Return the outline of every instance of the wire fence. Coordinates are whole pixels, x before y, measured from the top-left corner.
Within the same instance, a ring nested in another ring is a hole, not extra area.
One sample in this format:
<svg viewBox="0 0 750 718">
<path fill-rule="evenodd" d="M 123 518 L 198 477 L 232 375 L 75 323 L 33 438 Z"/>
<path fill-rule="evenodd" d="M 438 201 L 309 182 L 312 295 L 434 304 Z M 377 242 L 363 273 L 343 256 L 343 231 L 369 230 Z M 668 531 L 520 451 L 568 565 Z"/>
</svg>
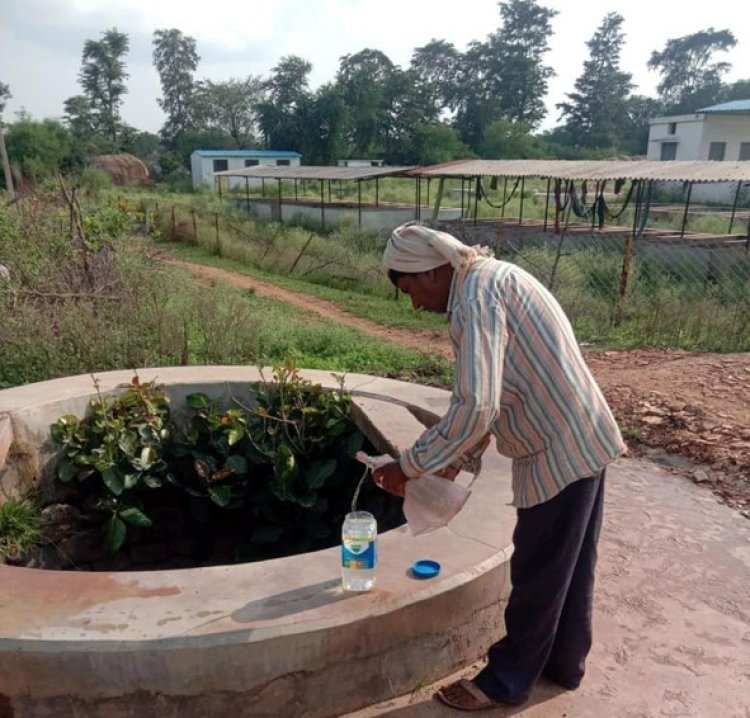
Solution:
<svg viewBox="0 0 750 718">
<path fill-rule="evenodd" d="M 600 346 L 622 347 L 653 346 L 712 351 L 750 351 L 750 238 L 652 231 L 639 234 L 621 227 L 600 230 L 578 223 L 554 232 L 551 226 L 544 232 L 540 223 L 519 226 L 510 219 L 503 221 L 428 223 L 454 234 L 467 243 L 489 245 L 500 259 L 514 262 L 535 276 L 556 295 L 572 322 L 580 340 Z M 175 203 L 143 202 L 141 207 L 146 231 L 156 226 L 164 239 L 193 243 L 214 254 L 256 266 L 267 271 L 292 274 L 323 283 L 339 283 L 364 292 L 388 293 L 389 286 L 379 261 L 387 232 L 363 234 L 351 227 L 325 237 L 308 229 L 250 220 L 238 212 L 229 216 Z"/>
</svg>

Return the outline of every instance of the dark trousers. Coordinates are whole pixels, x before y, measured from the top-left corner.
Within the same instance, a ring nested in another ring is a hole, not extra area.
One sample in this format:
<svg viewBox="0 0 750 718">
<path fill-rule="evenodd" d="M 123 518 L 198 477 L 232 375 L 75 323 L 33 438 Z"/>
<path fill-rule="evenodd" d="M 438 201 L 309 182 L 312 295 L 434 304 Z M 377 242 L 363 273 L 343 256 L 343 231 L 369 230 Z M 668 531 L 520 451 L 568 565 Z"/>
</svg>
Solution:
<svg viewBox="0 0 750 718">
<path fill-rule="evenodd" d="M 519 705 L 527 700 L 532 686 L 541 674 L 568 688 L 576 688 L 583 678 L 586 658 L 591 646 L 594 579 L 598 541 L 602 521 L 605 473 L 603 469 L 597 476 L 578 480 L 547 502 L 531 508 L 517 510 L 518 520 L 513 536 L 514 550 L 510 563 L 512 588 L 505 614 L 506 636 L 489 648 L 488 663 L 475 680 L 480 689 L 495 701 Z"/>
</svg>

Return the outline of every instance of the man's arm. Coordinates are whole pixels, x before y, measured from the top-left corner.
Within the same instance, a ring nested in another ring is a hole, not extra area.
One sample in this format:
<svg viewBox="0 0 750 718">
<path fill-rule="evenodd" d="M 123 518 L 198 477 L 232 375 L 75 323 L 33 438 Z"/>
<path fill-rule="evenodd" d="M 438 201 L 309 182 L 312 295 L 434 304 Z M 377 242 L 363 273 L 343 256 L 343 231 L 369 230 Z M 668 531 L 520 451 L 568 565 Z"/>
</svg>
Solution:
<svg viewBox="0 0 750 718">
<path fill-rule="evenodd" d="M 505 347 L 507 340 L 503 311 L 478 299 L 460 307 L 453 321 L 456 338 L 456 358 L 453 394 L 448 412 L 438 423 L 424 432 L 414 445 L 402 455 L 399 464 L 405 476 L 413 478 L 426 473 L 437 473 L 446 467 L 463 468 L 463 458 L 479 458 L 488 444 L 490 430 L 499 412 Z"/>
</svg>

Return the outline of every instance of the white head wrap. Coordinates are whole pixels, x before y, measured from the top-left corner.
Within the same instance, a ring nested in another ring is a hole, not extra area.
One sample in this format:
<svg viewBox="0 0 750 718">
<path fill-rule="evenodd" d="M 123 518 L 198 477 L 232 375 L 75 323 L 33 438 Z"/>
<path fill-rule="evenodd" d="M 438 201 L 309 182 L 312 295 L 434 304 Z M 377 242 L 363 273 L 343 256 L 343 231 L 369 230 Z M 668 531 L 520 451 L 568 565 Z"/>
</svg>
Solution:
<svg viewBox="0 0 750 718">
<path fill-rule="evenodd" d="M 466 270 L 476 261 L 491 256 L 489 249 L 477 245 L 470 247 L 448 233 L 432 229 L 410 221 L 396 228 L 389 238 L 383 257 L 383 262 L 386 267 L 404 273 L 414 273 L 425 272 L 450 263 L 456 270 Z"/>
</svg>

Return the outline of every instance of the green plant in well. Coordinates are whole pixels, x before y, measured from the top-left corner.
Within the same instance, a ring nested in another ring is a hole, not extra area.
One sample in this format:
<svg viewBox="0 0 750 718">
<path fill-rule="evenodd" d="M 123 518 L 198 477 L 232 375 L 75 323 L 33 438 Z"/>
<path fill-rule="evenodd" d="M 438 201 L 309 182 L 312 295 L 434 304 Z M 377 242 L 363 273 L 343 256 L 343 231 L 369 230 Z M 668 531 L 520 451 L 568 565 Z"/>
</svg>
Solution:
<svg viewBox="0 0 750 718">
<path fill-rule="evenodd" d="M 42 530 L 41 521 L 37 510 L 28 500 L 9 500 L 0 505 L 0 561 L 18 562 L 23 560 L 42 538 Z"/>
<path fill-rule="evenodd" d="M 168 474 L 169 480 L 195 498 L 207 498 L 220 507 L 237 508 L 244 502 L 247 491 L 250 465 L 246 456 L 247 446 L 244 440 L 247 428 L 247 421 L 243 411 L 236 408 L 220 411 L 218 404 L 203 393 L 194 393 L 187 396 L 187 405 L 194 413 L 181 441 L 176 442 L 171 454 L 177 459 L 188 458 L 190 462 L 189 470 L 173 471 Z"/>
<path fill-rule="evenodd" d="M 51 426 L 53 440 L 64 448 L 64 453 L 57 467 L 57 478 L 63 482 L 94 483 L 92 507 L 108 516 L 105 525 L 106 545 L 113 553 L 121 547 L 126 537 L 127 525 L 147 527 L 152 523 L 142 510 L 139 494 L 147 490 L 160 488 L 167 479 L 167 464 L 164 458 L 165 444 L 170 441 L 172 431 L 168 397 L 163 388 L 152 382 L 141 382 L 136 375 L 123 395 L 114 397 L 101 394 L 97 389 L 97 396 L 91 400 L 88 415 L 82 421 L 73 415 L 64 415 Z"/>
<path fill-rule="evenodd" d="M 348 434 L 345 450 L 350 457 L 361 447 L 363 437 L 355 428 L 350 415 L 351 397 L 342 389 L 329 391 L 302 378 L 294 363 L 288 362 L 273 369 L 273 381 L 264 381 L 255 386 L 256 406 L 249 409 L 254 420 L 249 423 L 247 437 L 260 459 L 273 465 L 273 478 L 270 485 L 271 490 L 279 500 L 293 502 L 306 507 L 313 506 L 318 499 L 317 492 L 336 471 L 337 461 L 328 457 L 331 447 Z"/>
</svg>

